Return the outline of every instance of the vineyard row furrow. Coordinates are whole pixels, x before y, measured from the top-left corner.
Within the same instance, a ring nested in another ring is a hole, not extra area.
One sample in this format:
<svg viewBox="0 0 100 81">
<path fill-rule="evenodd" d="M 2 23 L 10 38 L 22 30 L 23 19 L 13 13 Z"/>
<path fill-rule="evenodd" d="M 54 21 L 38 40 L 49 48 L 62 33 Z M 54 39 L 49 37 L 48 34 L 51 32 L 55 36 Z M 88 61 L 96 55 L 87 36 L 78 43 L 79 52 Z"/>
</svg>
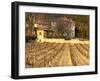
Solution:
<svg viewBox="0 0 100 81">
<path fill-rule="evenodd" d="M 72 66 L 85 65 L 89 64 L 89 45 L 83 44 L 79 44 L 63 43 L 35 43 L 37 44 L 33 43 L 28 43 L 27 45 L 26 43 L 25 50 L 26 50 L 25 53 L 25 62 L 26 68 L 29 67 L 35 67 L 33 68 L 40 67 L 50 67 L 65 66 Z"/>
</svg>

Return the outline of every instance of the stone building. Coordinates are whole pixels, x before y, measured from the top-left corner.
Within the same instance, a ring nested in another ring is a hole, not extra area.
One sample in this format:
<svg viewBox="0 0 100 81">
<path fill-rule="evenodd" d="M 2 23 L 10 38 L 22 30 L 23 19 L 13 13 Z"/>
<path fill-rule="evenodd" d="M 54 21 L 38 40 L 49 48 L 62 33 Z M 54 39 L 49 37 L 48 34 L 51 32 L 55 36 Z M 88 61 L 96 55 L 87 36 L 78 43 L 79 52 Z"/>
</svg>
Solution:
<svg viewBox="0 0 100 81">
<path fill-rule="evenodd" d="M 54 18 L 50 18 L 52 19 L 48 21 L 44 21 L 41 19 L 37 19 L 39 20 L 35 21 L 33 28 L 32 26 L 33 30 L 34 31 L 30 30 L 28 32 L 28 28 L 30 27 L 25 27 L 27 28 L 26 32 L 26 36 L 28 33 L 28 38 L 30 34 L 34 36 L 36 36 L 37 41 L 42 41 L 40 42 L 44 41 L 45 38 L 59 38 L 70 39 L 68 38 L 72 39 L 70 38 L 75 38 L 75 22 L 73 20 L 66 17 L 57 17 L 56 19 Z M 34 32 L 33 34 L 31 33 Z"/>
</svg>

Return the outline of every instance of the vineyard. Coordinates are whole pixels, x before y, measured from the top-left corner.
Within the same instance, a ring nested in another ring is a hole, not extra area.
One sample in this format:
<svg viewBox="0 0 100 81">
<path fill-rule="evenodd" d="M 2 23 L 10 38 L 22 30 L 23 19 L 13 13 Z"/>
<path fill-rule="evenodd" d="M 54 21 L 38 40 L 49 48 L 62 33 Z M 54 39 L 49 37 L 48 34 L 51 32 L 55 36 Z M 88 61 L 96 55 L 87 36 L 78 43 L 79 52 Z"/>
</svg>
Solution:
<svg viewBox="0 0 100 81">
<path fill-rule="evenodd" d="M 25 66 L 26 68 L 30 68 L 35 67 L 33 68 L 44 67 L 50 67 L 65 66 L 75 66 L 88 65 L 89 63 L 89 44 L 74 43 L 49 43 L 45 42 L 43 43 L 33 42 L 29 42 L 31 43 L 26 43 L 25 50 L 26 50 L 25 53 Z"/>
</svg>

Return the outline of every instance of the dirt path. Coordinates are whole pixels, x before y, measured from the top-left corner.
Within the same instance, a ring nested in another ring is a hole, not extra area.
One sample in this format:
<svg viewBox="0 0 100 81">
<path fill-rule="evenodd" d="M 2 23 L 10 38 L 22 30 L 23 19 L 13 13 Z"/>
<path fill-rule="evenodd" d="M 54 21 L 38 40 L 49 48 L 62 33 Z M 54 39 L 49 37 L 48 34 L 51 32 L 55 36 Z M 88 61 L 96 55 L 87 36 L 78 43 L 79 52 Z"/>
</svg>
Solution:
<svg viewBox="0 0 100 81">
<path fill-rule="evenodd" d="M 59 61 L 59 66 L 72 66 L 72 63 L 70 53 L 70 49 L 68 44 L 66 44 L 64 48 L 65 48 L 61 58 Z"/>
</svg>

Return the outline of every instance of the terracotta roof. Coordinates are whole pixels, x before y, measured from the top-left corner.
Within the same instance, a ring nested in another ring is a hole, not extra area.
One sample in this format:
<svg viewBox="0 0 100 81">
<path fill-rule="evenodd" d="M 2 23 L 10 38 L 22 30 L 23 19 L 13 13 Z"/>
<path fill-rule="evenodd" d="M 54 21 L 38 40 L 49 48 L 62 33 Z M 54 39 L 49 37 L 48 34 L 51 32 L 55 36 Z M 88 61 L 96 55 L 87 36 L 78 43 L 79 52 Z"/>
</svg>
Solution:
<svg viewBox="0 0 100 81">
<path fill-rule="evenodd" d="M 44 30 L 44 27 L 40 26 L 42 27 L 37 27 L 38 30 Z"/>
</svg>

